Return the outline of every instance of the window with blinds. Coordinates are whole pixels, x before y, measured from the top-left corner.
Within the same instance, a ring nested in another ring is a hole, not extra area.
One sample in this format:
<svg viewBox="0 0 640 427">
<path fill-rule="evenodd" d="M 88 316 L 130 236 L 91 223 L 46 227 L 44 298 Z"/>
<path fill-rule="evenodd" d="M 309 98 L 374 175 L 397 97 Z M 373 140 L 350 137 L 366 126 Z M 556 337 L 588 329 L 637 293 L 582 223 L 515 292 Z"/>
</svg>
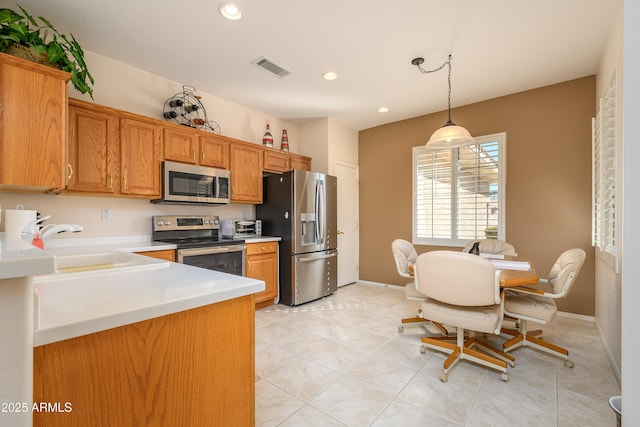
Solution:
<svg viewBox="0 0 640 427">
<path fill-rule="evenodd" d="M 413 148 L 413 241 L 417 244 L 452 246 L 463 246 L 468 240 L 484 238 L 504 239 L 504 184 L 505 170 L 504 163 L 505 155 L 506 133 L 476 137 L 476 144 L 460 148 L 428 151 L 424 146 Z"/>
<path fill-rule="evenodd" d="M 616 83 L 615 73 L 604 96 L 600 99 L 598 111 L 592 122 L 592 169 L 593 182 L 592 189 L 593 210 L 592 215 L 592 244 L 601 251 L 612 255 L 618 272 L 616 231 L 617 209 L 617 174 L 616 133 L 617 124 L 616 109 Z"/>
</svg>

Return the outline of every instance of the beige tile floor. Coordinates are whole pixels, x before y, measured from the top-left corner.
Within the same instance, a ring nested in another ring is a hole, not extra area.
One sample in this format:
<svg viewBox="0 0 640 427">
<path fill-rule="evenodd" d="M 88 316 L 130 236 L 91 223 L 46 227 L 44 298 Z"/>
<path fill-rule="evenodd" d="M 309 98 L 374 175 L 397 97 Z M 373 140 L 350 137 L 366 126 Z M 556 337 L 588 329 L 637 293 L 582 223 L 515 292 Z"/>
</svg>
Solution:
<svg viewBox="0 0 640 427">
<path fill-rule="evenodd" d="M 561 316 L 545 329 L 545 338 L 568 348 L 575 365 L 573 369 L 566 368 L 561 361 L 530 348 L 515 350 L 516 367 L 509 369 L 509 382 L 501 382 L 499 373 L 465 361 L 461 362 L 450 371 L 448 383 L 438 381 L 445 355 L 430 350 L 420 354 L 420 337 L 427 332 L 421 327 L 407 328 L 403 334 L 398 333 L 399 319 L 413 315 L 420 304 L 406 300 L 402 288 L 356 283 L 341 288 L 332 296 L 297 307 L 276 305 L 256 311 L 256 426 L 265 426 L 543 426 L 573 427 L 582 426 L 615 426 L 615 416 L 608 404 L 608 397 L 621 394 L 594 325 L 591 321 Z"/>
</svg>

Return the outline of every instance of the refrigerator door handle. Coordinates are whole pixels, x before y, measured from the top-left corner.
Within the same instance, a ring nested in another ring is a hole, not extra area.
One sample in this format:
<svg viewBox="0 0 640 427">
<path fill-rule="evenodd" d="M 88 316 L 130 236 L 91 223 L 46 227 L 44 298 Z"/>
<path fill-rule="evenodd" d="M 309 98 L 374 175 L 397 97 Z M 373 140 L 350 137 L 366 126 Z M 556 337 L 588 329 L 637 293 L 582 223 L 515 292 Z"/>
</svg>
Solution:
<svg viewBox="0 0 640 427">
<path fill-rule="evenodd" d="M 335 257 L 338 255 L 337 251 L 326 255 L 312 257 L 298 258 L 298 262 L 309 262 L 330 258 Z"/>
<path fill-rule="evenodd" d="M 324 190 L 324 181 L 318 180 L 316 184 L 317 195 L 316 202 L 316 219 L 318 238 L 320 244 L 324 244 L 325 240 L 325 225 L 324 204 L 326 196 Z"/>
<path fill-rule="evenodd" d="M 315 192 L 314 214 L 315 216 L 315 237 L 314 241 L 320 243 L 321 243 L 320 224 L 319 210 L 320 198 L 320 192 L 321 190 L 320 185 L 320 181 L 316 179 Z"/>
</svg>

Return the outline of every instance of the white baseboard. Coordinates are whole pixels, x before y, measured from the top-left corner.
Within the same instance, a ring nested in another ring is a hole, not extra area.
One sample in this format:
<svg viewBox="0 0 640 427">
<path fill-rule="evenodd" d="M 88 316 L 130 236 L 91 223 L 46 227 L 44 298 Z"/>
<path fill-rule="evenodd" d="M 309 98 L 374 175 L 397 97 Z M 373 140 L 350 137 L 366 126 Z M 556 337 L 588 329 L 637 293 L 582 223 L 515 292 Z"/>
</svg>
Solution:
<svg viewBox="0 0 640 427">
<path fill-rule="evenodd" d="M 404 287 L 403 286 L 371 281 L 359 280 L 355 283 L 361 284 L 380 287 L 383 287 L 391 289 L 396 289 L 404 291 Z"/>
<path fill-rule="evenodd" d="M 588 321 L 595 322 L 595 318 L 594 316 L 582 315 L 573 313 L 558 311 L 557 315 L 562 317 L 566 317 L 578 319 Z"/>
<path fill-rule="evenodd" d="M 619 386 L 621 387 L 621 376 L 620 367 L 616 363 L 607 341 L 598 323 L 596 321 L 596 326 L 600 340 L 602 344 L 606 354 L 615 377 L 617 381 Z"/>
</svg>

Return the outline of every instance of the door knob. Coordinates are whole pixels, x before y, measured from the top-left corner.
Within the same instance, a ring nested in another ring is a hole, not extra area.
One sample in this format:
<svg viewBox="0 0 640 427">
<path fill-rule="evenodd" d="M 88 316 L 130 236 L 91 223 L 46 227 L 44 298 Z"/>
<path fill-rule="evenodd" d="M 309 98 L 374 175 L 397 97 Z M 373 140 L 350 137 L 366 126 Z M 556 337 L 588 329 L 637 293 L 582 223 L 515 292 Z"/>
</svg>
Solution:
<svg viewBox="0 0 640 427">
<path fill-rule="evenodd" d="M 337 233 L 338 235 L 345 234 L 345 233 L 339 230 L 337 230 Z"/>
</svg>

